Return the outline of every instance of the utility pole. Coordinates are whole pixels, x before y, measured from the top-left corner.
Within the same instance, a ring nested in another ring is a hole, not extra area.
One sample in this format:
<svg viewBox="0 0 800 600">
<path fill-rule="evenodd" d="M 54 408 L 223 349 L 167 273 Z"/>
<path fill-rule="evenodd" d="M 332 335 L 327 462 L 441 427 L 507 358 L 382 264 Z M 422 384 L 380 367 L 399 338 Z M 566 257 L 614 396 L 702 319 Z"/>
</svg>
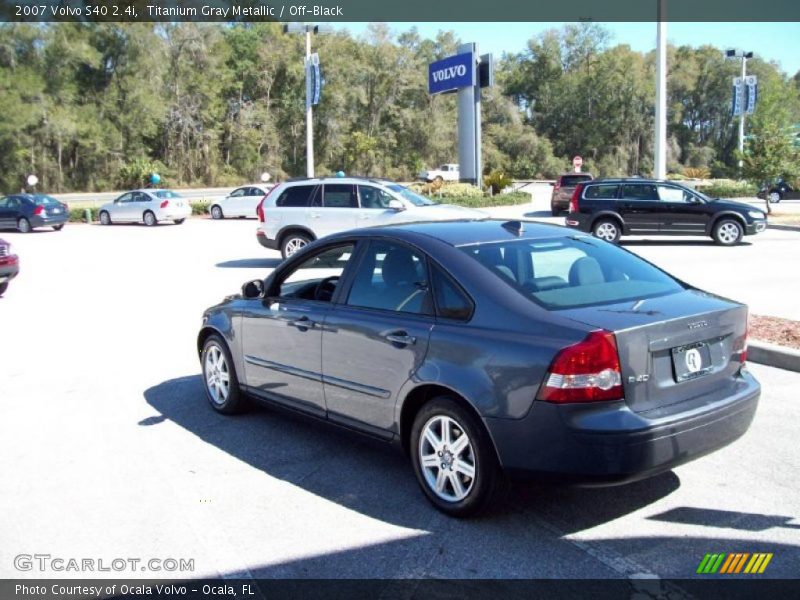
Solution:
<svg viewBox="0 0 800 600">
<path fill-rule="evenodd" d="M 666 179 L 666 145 L 667 129 L 666 124 L 667 110 L 667 41 L 666 0 L 658 0 L 657 13 L 656 83 L 655 129 L 654 168 L 655 179 Z"/>
</svg>

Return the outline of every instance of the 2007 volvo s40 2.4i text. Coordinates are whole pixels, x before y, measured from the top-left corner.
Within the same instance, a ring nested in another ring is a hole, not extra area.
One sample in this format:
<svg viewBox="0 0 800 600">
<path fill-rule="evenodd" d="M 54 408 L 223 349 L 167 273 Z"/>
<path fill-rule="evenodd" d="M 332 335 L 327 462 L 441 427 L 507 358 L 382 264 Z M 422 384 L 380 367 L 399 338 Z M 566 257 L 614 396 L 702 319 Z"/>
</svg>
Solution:
<svg viewBox="0 0 800 600">
<path fill-rule="evenodd" d="M 291 256 L 266 279 L 245 283 L 241 293 L 206 311 L 197 341 L 207 396 L 217 412 L 235 413 L 250 399 L 279 404 L 401 445 L 409 455 L 422 491 L 438 509 L 461 517 L 489 506 L 507 476 L 557 477 L 585 484 L 621 483 L 657 474 L 726 445 L 744 433 L 752 422 L 761 386 L 746 369 L 747 307 L 686 285 L 624 249 L 567 228 L 521 222 L 463 221 L 413 224 L 357 230 L 326 237 Z"/>
</svg>

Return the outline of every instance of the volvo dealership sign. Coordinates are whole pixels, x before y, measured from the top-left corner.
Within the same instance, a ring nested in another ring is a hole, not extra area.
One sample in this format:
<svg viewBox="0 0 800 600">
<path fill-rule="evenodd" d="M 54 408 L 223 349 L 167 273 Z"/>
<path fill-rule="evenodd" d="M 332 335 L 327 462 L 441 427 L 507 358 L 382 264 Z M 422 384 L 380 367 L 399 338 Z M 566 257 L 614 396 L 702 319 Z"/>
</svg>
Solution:
<svg viewBox="0 0 800 600">
<path fill-rule="evenodd" d="M 430 94 L 453 92 L 460 88 L 473 86 L 475 74 L 475 60 L 472 53 L 462 53 L 434 62 L 429 65 L 428 81 Z"/>
</svg>

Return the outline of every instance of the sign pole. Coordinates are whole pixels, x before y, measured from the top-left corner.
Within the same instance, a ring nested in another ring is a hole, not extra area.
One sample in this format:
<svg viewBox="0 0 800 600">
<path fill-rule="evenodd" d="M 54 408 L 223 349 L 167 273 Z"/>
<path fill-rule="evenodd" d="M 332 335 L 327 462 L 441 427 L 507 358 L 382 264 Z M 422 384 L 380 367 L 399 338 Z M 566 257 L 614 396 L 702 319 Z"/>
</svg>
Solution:
<svg viewBox="0 0 800 600">
<path fill-rule="evenodd" d="M 658 0 L 657 44 L 656 53 L 656 91 L 655 124 L 654 173 L 655 178 L 660 179 L 666 178 L 666 143 L 667 129 L 666 125 L 667 111 L 667 50 L 666 46 L 667 42 L 666 0 Z"/>
<path fill-rule="evenodd" d="M 472 68 L 471 80 L 472 84 L 458 89 L 458 133 L 460 181 L 473 184 L 478 184 L 478 155 L 477 146 L 480 142 L 477 136 L 476 123 L 480 118 L 478 110 L 479 105 L 476 106 L 476 97 L 479 92 L 475 89 L 476 76 L 474 59 L 467 68 Z M 476 57 L 477 43 L 467 43 L 459 46 L 457 50 L 459 55 L 468 54 Z"/>
<path fill-rule="evenodd" d="M 744 147 L 745 112 L 745 108 L 743 105 L 742 107 L 739 125 L 738 148 L 740 155 L 738 166 L 740 172 L 743 166 L 743 162 L 742 158 Z M 746 55 L 743 55 L 741 65 L 741 77 L 743 93 L 745 88 L 746 74 L 746 63 L 747 59 Z"/>
<path fill-rule="evenodd" d="M 311 93 L 313 93 L 309 85 L 311 74 L 311 31 L 310 26 L 306 25 L 305 39 L 306 53 L 305 59 L 306 87 L 306 134 L 307 156 L 307 178 L 314 178 L 313 128 L 313 114 Z"/>
</svg>

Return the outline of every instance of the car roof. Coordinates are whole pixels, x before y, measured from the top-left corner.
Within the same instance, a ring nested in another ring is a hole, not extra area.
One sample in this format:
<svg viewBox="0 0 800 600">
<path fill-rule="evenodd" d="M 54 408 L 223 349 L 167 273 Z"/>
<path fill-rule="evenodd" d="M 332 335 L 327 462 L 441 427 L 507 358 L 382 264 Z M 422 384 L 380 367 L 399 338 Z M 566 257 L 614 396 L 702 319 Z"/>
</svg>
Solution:
<svg viewBox="0 0 800 600">
<path fill-rule="evenodd" d="M 367 182 L 381 184 L 385 185 L 397 183 L 395 181 L 388 179 L 376 177 L 366 177 L 356 176 L 336 177 L 319 177 L 311 178 L 303 177 L 291 178 L 281 183 L 285 184 L 290 183 L 294 184 L 305 183 L 313 184 L 328 183 L 360 183 Z"/>
<path fill-rule="evenodd" d="M 658 179 L 638 177 L 629 177 L 625 178 L 603 178 L 595 179 L 591 182 L 592 184 L 599 183 L 633 183 L 656 184 L 669 184 L 684 185 L 679 182 L 662 179 Z"/>
<path fill-rule="evenodd" d="M 357 234 L 364 237 L 387 236 L 413 241 L 423 241 L 427 238 L 434 238 L 456 247 L 516 240 L 533 240 L 586 235 L 563 226 L 547 224 L 533 221 L 527 221 L 496 219 L 486 219 L 472 220 L 465 220 L 404 223 L 380 227 L 373 227 L 357 230 Z M 354 231 L 342 233 L 337 236 L 352 236 Z"/>
</svg>

